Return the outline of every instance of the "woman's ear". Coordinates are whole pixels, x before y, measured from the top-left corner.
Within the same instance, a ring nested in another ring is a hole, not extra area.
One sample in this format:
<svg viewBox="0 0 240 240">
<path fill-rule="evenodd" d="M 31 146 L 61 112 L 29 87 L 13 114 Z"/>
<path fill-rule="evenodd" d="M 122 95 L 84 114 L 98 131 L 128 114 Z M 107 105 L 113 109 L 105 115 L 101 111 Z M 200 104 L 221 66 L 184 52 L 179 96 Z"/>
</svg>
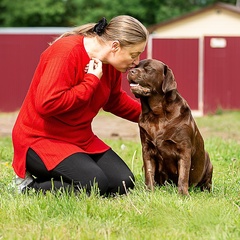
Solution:
<svg viewBox="0 0 240 240">
<path fill-rule="evenodd" d="M 112 42 L 112 48 L 111 48 L 113 52 L 115 52 L 119 50 L 120 48 L 120 44 L 118 40 L 116 40 Z"/>
</svg>

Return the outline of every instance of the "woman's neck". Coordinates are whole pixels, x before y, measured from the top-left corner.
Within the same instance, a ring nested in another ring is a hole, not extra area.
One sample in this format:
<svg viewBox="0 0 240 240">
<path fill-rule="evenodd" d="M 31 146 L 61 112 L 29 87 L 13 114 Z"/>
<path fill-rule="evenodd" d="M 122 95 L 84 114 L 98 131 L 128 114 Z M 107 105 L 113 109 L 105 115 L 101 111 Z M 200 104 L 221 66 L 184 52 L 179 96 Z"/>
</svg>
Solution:
<svg viewBox="0 0 240 240">
<path fill-rule="evenodd" d="M 95 37 L 84 37 L 84 45 L 85 49 L 89 56 L 89 58 L 97 58 L 103 62 L 104 63 L 108 62 L 106 61 L 107 55 L 110 49 L 109 45 L 108 45 L 104 43 L 100 43 L 98 39 Z"/>
</svg>

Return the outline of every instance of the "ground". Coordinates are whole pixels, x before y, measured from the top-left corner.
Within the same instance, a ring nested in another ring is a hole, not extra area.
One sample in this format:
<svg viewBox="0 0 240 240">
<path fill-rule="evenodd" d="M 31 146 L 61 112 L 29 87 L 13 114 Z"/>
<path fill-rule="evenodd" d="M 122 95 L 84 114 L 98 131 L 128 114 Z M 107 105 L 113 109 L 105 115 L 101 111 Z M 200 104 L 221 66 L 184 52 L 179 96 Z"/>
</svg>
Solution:
<svg viewBox="0 0 240 240">
<path fill-rule="evenodd" d="M 120 139 L 134 140 L 138 141 L 139 139 L 139 133 L 137 124 L 112 115 L 106 114 L 100 114 L 94 119 L 93 124 L 93 130 L 96 135 L 102 139 L 113 139 L 111 138 Z M 17 116 L 18 112 L 13 112 L 15 113 L 1 113 L 0 116 L 0 137 L 8 136 L 12 136 L 11 135 L 12 128 Z"/>
<path fill-rule="evenodd" d="M 138 141 L 140 144 L 139 130 L 137 124 L 123 119 L 115 116 L 111 114 L 107 114 L 101 111 L 94 120 L 93 123 L 93 131 L 99 138 L 104 139 L 122 139 Z M 200 127 L 198 126 L 202 136 L 205 139 L 209 137 L 220 137 L 226 139 L 232 139 L 236 140 L 236 142 L 240 143 L 239 131 L 235 131 L 236 127 L 233 129 L 231 129 L 231 126 L 227 127 L 225 122 L 225 125 L 222 125 L 222 129 L 221 131 L 217 129 L 213 126 L 212 128 L 202 126 Z M 17 116 L 18 112 L 14 112 L 12 113 L 0 113 L 0 137 L 11 136 L 11 131 Z"/>
</svg>

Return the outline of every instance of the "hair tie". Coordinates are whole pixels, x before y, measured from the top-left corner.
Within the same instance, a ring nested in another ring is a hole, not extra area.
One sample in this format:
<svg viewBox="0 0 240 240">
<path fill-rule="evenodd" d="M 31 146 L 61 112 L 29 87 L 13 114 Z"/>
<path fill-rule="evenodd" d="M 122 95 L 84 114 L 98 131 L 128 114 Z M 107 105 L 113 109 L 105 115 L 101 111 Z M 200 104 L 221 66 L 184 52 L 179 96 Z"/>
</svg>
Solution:
<svg viewBox="0 0 240 240">
<path fill-rule="evenodd" d="M 104 17 L 94 26 L 93 31 L 95 32 L 100 36 L 103 34 L 105 29 L 108 24 L 106 18 Z"/>
</svg>

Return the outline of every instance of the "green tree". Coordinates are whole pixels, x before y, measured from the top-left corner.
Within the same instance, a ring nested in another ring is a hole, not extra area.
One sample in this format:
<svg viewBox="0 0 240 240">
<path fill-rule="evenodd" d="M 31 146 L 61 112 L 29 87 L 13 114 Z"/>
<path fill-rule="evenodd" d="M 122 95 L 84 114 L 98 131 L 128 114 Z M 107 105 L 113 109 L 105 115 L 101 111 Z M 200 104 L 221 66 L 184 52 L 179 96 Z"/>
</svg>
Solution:
<svg viewBox="0 0 240 240">
<path fill-rule="evenodd" d="M 104 16 L 108 19 L 110 19 L 115 16 L 124 14 L 131 15 L 141 20 L 141 16 L 145 15 L 146 11 L 143 6 L 139 4 L 141 0 L 123 0 L 119 1 L 107 0 L 72 0 L 72 5 L 76 6 L 75 7 L 75 10 L 71 17 L 71 22 L 77 23 L 77 25 L 90 22 L 95 22 L 97 21 Z"/>
<path fill-rule="evenodd" d="M 56 26 L 63 25 L 68 21 L 65 15 L 66 3 L 65 1 L 45 0 L 18 0 L 12 1 L 4 0 L 0 0 L 0 10 L 1 8 L 0 23 L 4 26 L 8 26 L 8 27 L 12 26 L 16 27 L 25 26 L 23 27 L 32 26 Z"/>
<path fill-rule="evenodd" d="M 146 26 L 152 25 L 181 15 L 186 13 L 209 5 L 218 2 L 218 0 L 17 0 L 13 1 L 5 0 L 0 0 L 0 26 L 5 27 L 52 26 L 75 26 L 90 22 L 97 22 L 100 18 L 104 16 L 108 19 L 121 14 L 127 14 L 137 18 Z M 236 0 L 222 0 L 222 2 L 236 4 Z"/>
</svg>

